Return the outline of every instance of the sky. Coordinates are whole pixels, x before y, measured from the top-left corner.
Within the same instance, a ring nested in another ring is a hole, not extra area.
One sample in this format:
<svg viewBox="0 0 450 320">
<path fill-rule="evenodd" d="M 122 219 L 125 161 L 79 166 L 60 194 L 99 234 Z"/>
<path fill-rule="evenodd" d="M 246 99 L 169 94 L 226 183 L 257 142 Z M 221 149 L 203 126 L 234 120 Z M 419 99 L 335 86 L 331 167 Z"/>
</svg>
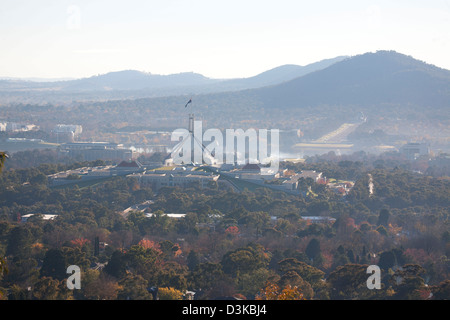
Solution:
<svg viewBox="0 0 450 320">
<path fill-rule="evenodd" d="M 450 69 L 450 0 L 389 0 L 383 1 L 349 0 L 332 1 L 274 0 L 130 0 L 124 1 L 102 0 L 0 0 L 0 77 L 43 78 L 80 78 L 122 70 L 136 70 L 158 74 L 170 74 L 184 72 L 195 72 L 216 79 L 250 77 L 272 68 L 286 64 L 305 65 L 325 59 L 344 55 L 351 56 L 379 50 L 394 50 L 445 69 Z"/>
</svg>

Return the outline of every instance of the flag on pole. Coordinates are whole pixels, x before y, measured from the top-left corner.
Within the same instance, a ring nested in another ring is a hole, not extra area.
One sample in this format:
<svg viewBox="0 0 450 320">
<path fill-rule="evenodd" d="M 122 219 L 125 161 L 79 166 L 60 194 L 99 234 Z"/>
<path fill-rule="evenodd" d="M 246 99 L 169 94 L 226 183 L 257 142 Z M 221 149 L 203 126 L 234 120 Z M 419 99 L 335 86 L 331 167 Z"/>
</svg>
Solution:
<svg viewBox="0 0 450 320">
<path fill-rule="evenodd" d="M 188 104 L 192 103 L 192 99 L 191 99 L 186 103 L 185 108 L 189 105 Z"/>
</svg>

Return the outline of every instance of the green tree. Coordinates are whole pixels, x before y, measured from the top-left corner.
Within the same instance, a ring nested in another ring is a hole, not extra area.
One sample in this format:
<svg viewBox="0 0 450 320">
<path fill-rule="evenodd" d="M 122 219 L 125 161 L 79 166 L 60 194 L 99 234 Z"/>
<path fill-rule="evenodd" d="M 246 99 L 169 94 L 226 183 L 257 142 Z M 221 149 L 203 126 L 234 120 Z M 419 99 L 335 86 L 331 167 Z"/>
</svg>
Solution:
<svg viewBox="0 0 450 320">
<path fill-rule="evenodd" d="M 240 274 L 247 273 L 251 272 L 257 269 L 266 267 L 268 265 L 270 258 L 264 251 L 262 246 L 255 244 L 250 244 L 250 245 L 228 252 L 223 256 L 221 264 L 225 273 L 230 274 L 234 276 L 239 276 Z"/>
<path fill-rule="evenodd" d="M 46 185 L 48 181 L 48 179 L 46 175 L 40 172 L 37 175 L 33 176 L 30 180 L 30 184 L 35 185 Z"/>
<path fill-rule="evenodd" d="M 378 226 L 381 225 L 385 227 L 388 227 L 388 222 L 391 215 L 388 209 L 382 209 L 379 214 L 378 220 L 377 223 Z"/>
<path fill-rule="evenodd" d="M 368 278 L 368 274 L 366 272 L 368 265 L 348 264 L 339 267 L 327 277 L 327 282 L 330 288 L 330 298 L 336 300 L 344 300 L 363 299 L 370 295 L 372 290 L 368 290 L 366 282 Z"/>
<path fill-rule="evenodd" d="M 392 275 L 390 281 L 395 292 L 392 298 L 400 300 L 414 300 L 425 299 L 428 297 L 428 293 L 423 296 L 423 293 L 428 292 L 428 289 L 425 285 L 424 279 L 421 276 L 426 273 L 425 269 L 418 265 L 413 265 L 409 264 L 411 265 L 406 265 L 396 270 Z"/>
<path fill-rule="evenodd" d="M 206 292 L 217 286 L 220 281 L 225 275 L 220 264 L 208 262 L 204 262 L 206 263 L 201 263 L 197 265 L 193 271 L 189 273 L 188 278 L 189 283 L 190 287 L 197 289 L 201 289 L 201 290 Z"/>
<path fill-rule="evenodd" d="M 278 284 L 282 287 L 288 284 L 300 286 L 304 290 L 305 296 L 311 298 L 314 296 L 320 299 L 327 297 L 326 290 L 323 280 L 325 273 L 319 269 L 309 265 L 303 261 L 299 261 L 294 258 L 287 258 L 282 260 L 278 263 L 279 267 L 279 272 L 281 276 L 280 282 Z"/>
<path fill-rule="evenodd" d="M 242 220 L 242 222 L 248 226 L 250 228 L 254 229 L 255 233 L 255 236 L 258 237 L 261 235 L 262 231 L 267 224 L 268 224 L 270 220 L 270 215 L 266 212 L 261 211 L 258 211 L 254 212 L 249 212 Z"/>
<path fill-rule="evenodd" d="M 194 250 L 190 250 L 190 251 L 187 257 L 187 264 L 190 271 L 195 270 L 195 269 L 200 262 L 200 259 L 198 253 Z"/>
<path fill-rule="evenodd" d="M 26 300 L 30 298 L 30 296 L 29 291 L 25 288 L 23 288 L 16 284 L 14 284 L 8 288 L 9 292 L 8 293 L 8 300 Z"/>
<path fill-rule="evenodd" d="M 118 279 L 119 279 L 123 278 L 126 274 L 126 265 L 125 254 L 118 250 L 117 250 L 115 251 L 114 251 L 108 263 L 103 270 L 103 271 L 112 276 Z"/>
<path fill-rule="evenodd" d="M 142 276 L 138 275 L 129 274 L 119 282 L 120 288 L 118 292 L 118 299 L 123 300 L 151 300 L 152 296 L 148 290 L 148 282 Z"/>
<path fill-rule="evenodd" d="M 5 284 L 16 284 L 22 287 L 28 286 L 36 281 L 39 277 L 39 273 L 37 267 L 38 263 L 35 259 L 31 258 L 23 258 L 15 257 L 12 259 L 8 259 L 8 266 L 9 272 L 5 275 L 3 280 Z"/>
<path fill-rule="evenodd" d="M 434 292 L 433 299 L 436 300 L 450 300 L 450 279 L 449 281 L 448 279 L 443 281 L 434 287 L 434 289 L 433 294 Z"/>
<path fill-rule="evenodd" d="M 148 281 L 151 286 L 157 283 L 159 274 L 161 271 L 161 252 L 153 248 L 149 247 L 147 248 L 141 245 L 133 245 L 128 251 L 121 259 L 123 263 L 127 262 L 127 266 L 133 273 L 138 274 L 142 276 Z"/>
<path fill-rule="evenodd" d="M 400 266 L 404 264 L 406 260 L 402 250 L 394 248 L 388 251 L 382 252 L 379 259 L 378 264 L 381 269 L 386 270 L 387 270 L 396 266 Z"/>
<path fill-rule="evenodd" d="M 67 288 L 64 287 L 64 281 L 59 281 L 50 277 L 43 277 L 37 281 L 34 285 L 33 290 L 33 295 L 35 299 L 42 300 L 64 300 L 66 299 L 71 295 Z"/>
<path fill-rule="evenodd" d="M 79 266 L 82 270 L 86 270 L 90 267 L 91 263 L 88 252 L 87 251 L 80 247 L 63 247 L 62 250 L 67 265 L 75 265 Z"/>
<path fill-rule="evenodd" d="M 21 257 L 25 257 L 29 256 L 30 250 L 30 246 L 33 240 L 32 234 L 28 228 L 24 226 L 17 226 L 10 231 L 8 238 L 8 243 L 6 251 L 6 255 L 11 255 Z"/>
<path fill-rule="evenodd" d="M 239 278 L 236 287 L 237 291 L 248 297 L 252 297 L 255 296 L 268 280 L 270 275 L 270 271 L 266 268 L 260 268 L 248 273 L 242 274 Z"/>
<path fill-rule="evenodd" d="M 285 273 L 284 273 L 280 279 L 277 283 L 279 286 L 284 288 L 289 286 L 292 287 L 296 287 L 300 289 L 306 299 L 312 299 L 314 296 L 314 291 L 310 283 L 309 283 L 303 279 L 302 278 L 297 272 L 293 271 L 289 271 Z"/>
<path fill-rule="evenodd" d="M 159 287 L 172 287 L 179 290 L 183 291 L 187 289 L 187 276 L 188 272 L 187 267 L 178 263 L 174 261 L 164 261 L 164 267 L 159 269 L 157 283 Z"/>
<path fill-rule="evenodd" d="M 321 215 L 321 213 L 330 211 L 331 207 L 330 203 L 328 201 L 324 200 L 315 200 L 313 201 L 307 205 L 307 210 L 310 215 L 317 216 Z"/>
<path fill-rule="evenodd" d="M 278 263 L 279 265 L 279 269 L 280 275 L 290 271 L 294 271 L 298 274 L 304 279 L 313 285 L 320 283 L 324 277 L 325 273 L 319 269 L 309 265 L 303 261 L 299 261 L 294 258 L 287 258 L 282 260 Z"/>
<path fill-rule="evenodd" d="M 62 280 L 66 278 L 67 274 L 66 273 L 66 263 L 64 255 L 60 249 L 50 249 L 46 252 L 40 272 L 41 277 L 51 277 L 58 280 Z"/>
<path fill-rule="evenodd" d="M 309 242 L 305 250 L 305 252 L 309 259 L 313 261 L 319 257 L 321 253 L 321 249 L 319 240 L 315 238 L 312 238 Z"/>
</svg>

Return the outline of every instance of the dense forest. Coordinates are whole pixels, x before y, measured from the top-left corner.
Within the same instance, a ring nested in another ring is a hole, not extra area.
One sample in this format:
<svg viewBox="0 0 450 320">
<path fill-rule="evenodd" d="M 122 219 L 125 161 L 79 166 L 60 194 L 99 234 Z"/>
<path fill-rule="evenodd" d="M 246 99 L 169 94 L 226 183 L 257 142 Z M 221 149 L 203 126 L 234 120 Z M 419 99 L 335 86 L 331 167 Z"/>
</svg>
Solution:
<svg viewBox="0 0 450 320">
<path fill-rule="evenodd" d="M 306 196 L 295 196 L 262 188 L 252 192 L 245 190 L 240 194 L 217 186 L 209 189 L 191 188 L 164 188 L 157 192 L 141 186 L 133 177 L 117 177 L 91 186 L 66 188 L 51 188 L 47 183 L 46 175 L 71 168 L 102 163 L 56 163 L 48 151 L 34 151 L 41 162 L 27 163 L 30 154 L 25 152 L 6 159 L 0 180 L 0 297 L 5 300 L 36 299 L 78 300 L 153 299 L 186 299 L 186 292 L 195 292 L 195 299 L 216 299 L 226 297 L 245 299 L 308 299 L 325 300 L 358 299 L 396 300 L 400 299 L 437 300 L 450 299 L 450 232 L 449 228 L 450 180 L 416 173 L 402 163 L 377 157 L 361 157 L 357 162 L 340 157 L 313 157 L 302 163 L 282 163 L 283 168 L 295 170 L 313 169 L 323 172 L 325 176 L 356 181 L 348 196 L 343 197 L 308 179 L 301 181 L 301 187 L 313 190 Z M 78 265 L 81 270 L 81 289 L 69 290 L 66 285 L 68 265 Z M 366 271 L 369 265 L 378 265 L 381 270 L 381 289 L 368 289 L 366 282 L 369 276 Z M 147 212 L 133 211 L 126 216 L 121 214 L 124 209 L 147 200 L 153 200 Z M 304 218 L 310 216 L 330 217 L 329 223 L 314 223 Z M 164 213 L 184 213 L 182 218 L 171 218 Z M 53 220 L 44 220 L 44 213 L 57 215 Z M 23 216 L 33 214 L 25 223 Z"/>
</svg>

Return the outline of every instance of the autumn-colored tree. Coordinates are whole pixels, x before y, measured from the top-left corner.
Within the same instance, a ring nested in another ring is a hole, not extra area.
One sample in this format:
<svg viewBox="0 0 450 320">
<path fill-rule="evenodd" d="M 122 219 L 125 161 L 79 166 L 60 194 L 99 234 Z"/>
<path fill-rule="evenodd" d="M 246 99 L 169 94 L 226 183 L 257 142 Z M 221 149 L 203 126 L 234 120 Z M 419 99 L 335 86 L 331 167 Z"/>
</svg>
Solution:
<svg viewBox="0 0 450 320">
<path fill-rule="evenodd" d="M 323 279 L 325 273 L 319 269 L 309 265 L 306 263 L 293 258 L 288 258 L 280 261 L 278 264 L 281 277 L 278 283 L 282 288 L 288 284 L 292 286 L 298 286 L 302 291 L 306 299 L 309 299 L 313 297 L 326 298 L 326 290 Z"/>
<path fill-rule="evenodd" d="M 81 290 L 83 295 L 85 299 L 92 300 L 113 300 L 117 299 L 118 294 L 118 290 L 122 289 L 119 285 L 115 279 L 103 272 L 97 270 L 89 269 L 82 273 L 82 284 Z"/>
<path fill-rule="evenodd" d="M 31 254 L 34 258 L 35 257 L 42 259 L 45 252 L 44 246 L 43 244 L 39 242 L 36 242 L 31 245 Z"/>
<path fill-rule="evenodd" d="M 254 298 L 257 300 L 278 300 L 279 293 L 280 289 L 278 285 L 274 283 L 268 283 L 266 287 L 263 289 L 261 289 L 260 293 Z"/>
<path fill-rule="evenodd" d="M 145 238 L 141 240 L 140 240 L 138 244 L 140 246 L 146 249 L 150 249 L 154 250 L 159 253 L 163 253 L 162 252 L 159 244 L 151 240 Z"/>
<path fill-rule="evenodd" d="M 236 226 L 229 226 L 225 231 L 226 234 L 232 237 L 234 237 L 238 235 L 239 235 L 239 228 Z"/>
<path fill-rule="evenodd" d="M 4 166 L 4 163 L 6 159 L 8 159 L 9 156 L 4 152 L 0 152 L 0 173 L 1 173 Z"/>
<path fill-rule="evenodd" d="M 296 286 L 287 285 L 282 290 L 279 285 L 274 283 L 268 283 L 266 287 L 260 291 L 260 292 L 255 298 L 255 300 L 306 300 L 300 288 Z"/>
<path fill-rule="evenodd" d="M 83 238 L 79 238 L 71 240 L 71 244 L 74 246 L 79 247 L 83 247 L 85 245 L 90 243 L 90 240 Z"/>
<path fill-rule="evenodd" d="M 0 256 L 0 276 L 2 276 L 8 273 L 8 270 L 6 261 Z"/>
<path fill-rule="evenodd" d="M 408 260 L 409 260 L 414 263 L 416 263 L 420 265 L 424 265 L 428 262 L 427 261 L 431 260 L 431 255 L 430 255 L 423 249 L 411 248 L 407 248 L 404 253 Z"/>
<path fill-rule="evenodd" d="M 165 289 L 164 287 L 158 289 L 158 296 L 160 300 L 182 300 L 183 298 L 183 292 L 174 288 L 170 287 L 166 287 Z"/>
<path fill-rule="evenodd" d="M 278 298 L 278 300 L 306 300 L 302 292 L 299 287 L 296 286 L 292 287 L 289 285 L 287 285 L 282 291 Z"/>
<path fill-rule="evenodd" d="M 303 279 L 302 278 L 297 272 L 293 271 L 288 271 L 282 275 L 280 279 L 277 283 L 280 287 L 285 288 L 289 286 L 293 288 L 294 287 L 295 287 L 299 288 L 306 299 L 312 299 L 314 296 L 314 291 L 310 283 L 309 283 Z"/>
<path fill-rule="evenodd" d="M 180 255 L 181 255 L 182 252 L 179 244 L 175 244 L 168 240 L 165 240 L 159 243 L 159 247 L 161 251 L 166 258 L 176 257 Z"/>
<path fill-rule="evenodd" d="M 0 281 L 2 278 L 4 274 L 5 276 L 8 272 L 8 270 L 6 262 L 2 256 L 0 256 Z M 5 296 L 5 292 L 0 288 L 0 300 L 2 300 Z"/>
</svg>

